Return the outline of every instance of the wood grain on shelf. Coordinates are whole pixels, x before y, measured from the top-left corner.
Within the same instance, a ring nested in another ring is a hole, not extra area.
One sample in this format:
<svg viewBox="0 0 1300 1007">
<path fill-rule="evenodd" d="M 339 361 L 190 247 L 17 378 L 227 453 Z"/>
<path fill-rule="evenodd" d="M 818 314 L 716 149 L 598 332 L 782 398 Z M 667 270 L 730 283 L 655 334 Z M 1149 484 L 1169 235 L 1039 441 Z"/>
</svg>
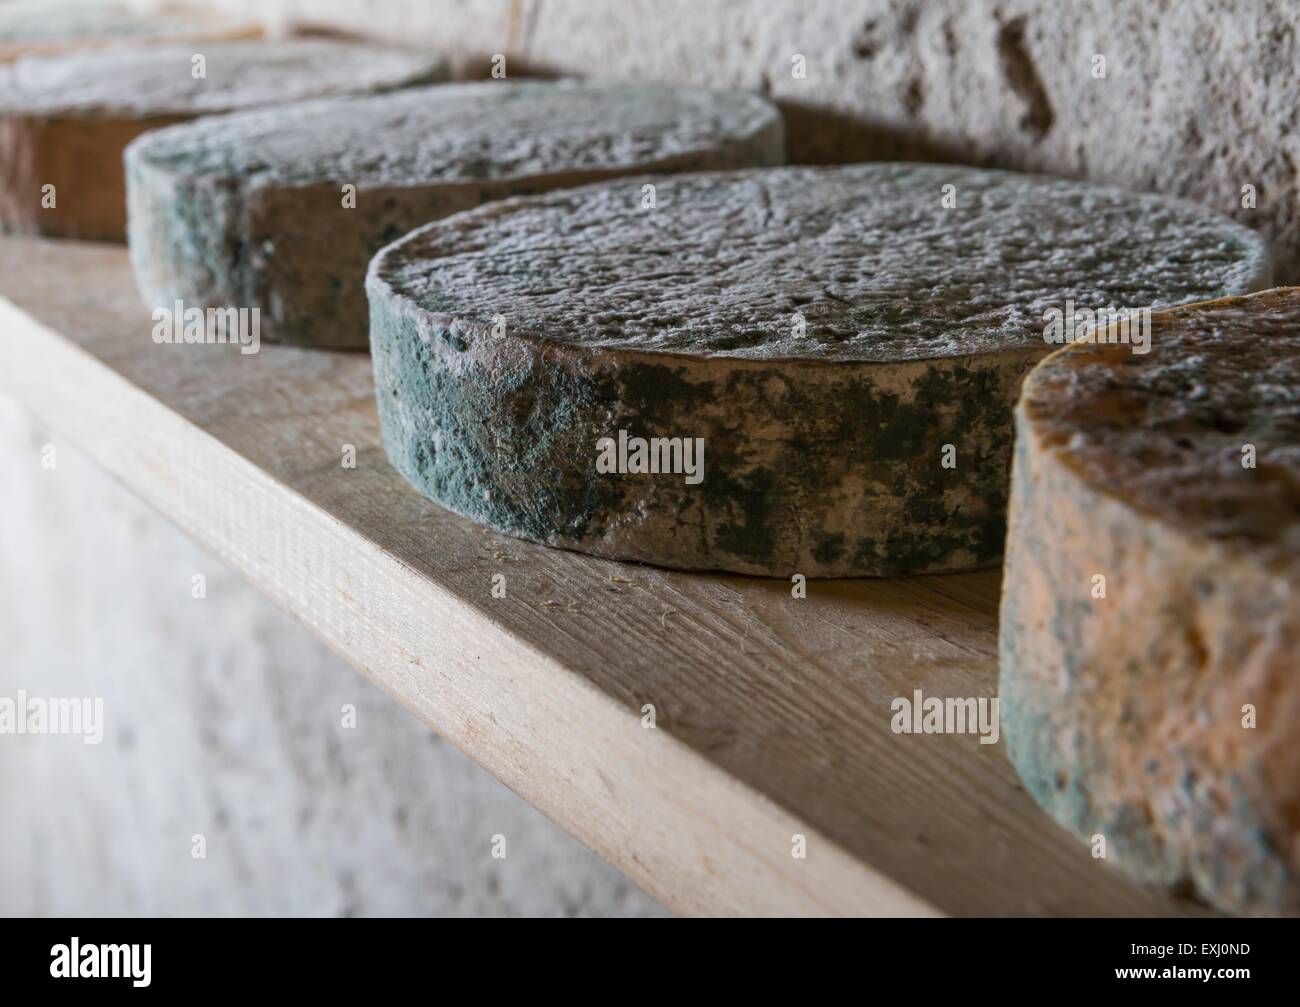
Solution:
<svg viewBox="0 0 1300 1007">
<path fill-rule="evenodd" d="M 888 581 L 812 581 L 801 601 L 784 581 L 687 574 L 604 561 L 510 540 L 449 513 L 415 494 L 388 465 L 379 442 L 368 356 L 268 346 L 250 356 L 232 346 L 156 345 L 120 247 L 9 238 L 0 247 L 0 386 L 261 589 L 416 715 L 675 910 L 687 913 L 944 914 L 1188 914 L 1197 907 L 1132 885 L 1055 827 L 1020 788 L 1000 745 L 980 745 L 975 735 L 895 735 L 890 728 L 890 701 L 917 688 L 936 696 L 993 696 L 996 688 L 997 572 Z M 642 705 L 656 706 L 657 729 L 642 727 Z M 795 833 L 806 835 L 807 859 L 791 856 Z M 341 467 L 344 444 L 356 445 L 356 469 Z M 495 573 L 505 573 L 507 598 L 491 597 Z"/>
</svg>

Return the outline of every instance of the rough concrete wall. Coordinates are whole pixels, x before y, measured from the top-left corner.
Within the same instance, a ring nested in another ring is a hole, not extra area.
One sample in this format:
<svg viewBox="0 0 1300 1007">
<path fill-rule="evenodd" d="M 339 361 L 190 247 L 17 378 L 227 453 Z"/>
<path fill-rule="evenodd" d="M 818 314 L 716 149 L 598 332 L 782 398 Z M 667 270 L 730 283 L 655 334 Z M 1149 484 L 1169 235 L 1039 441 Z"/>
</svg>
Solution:
<svg viewBox="0 0 1300 1007">
<path fill-rule="evenodd" d="M 1300 144 L 1294 130 L 1300 102 L 1300 81 L 1295 74 L 1300 5 L 1284 0 L 681 0 L 219 0 L 224 7 L 285 22 L 310 22 L 444 48 L 463 72 L 479 74 L 491 53 L 506 52 L 508 69 L 696 82 L 765 91 L 781 102 L 788 114 L 793 158 L 812 161 L 888 158 L 942 159 L 1043 171 L 1187 197 L 1221 210 L 1269 235 L 1279 259 L 1279 281 L 1300 281 L 1300 236 L 1295 225 Z M 1242 208 L 1242 185 L 1256 187 L 1257 209 Z M 806 79 L 792 76 L 794 54 L 807 60 Z M 1105 56 L 1105 79 L 1093 78 L 1094 55 Z"/>
<path fill-rule="evenodd" d="M 658 905 L 357 675 L 294 621 L 111 480 L 67 442 L 34 426 L 17 406 L 0 397 L 0 697 L 103 697 L 103 742 L 87 746 L 79 736 L 0 735 L 0 915 L 649 915 L 663 913 Z M 206 598 L 191 598 L 192 576 L 206 576 Z M 205 836 L 206 859 L 192 858 L 193 835 Z M 55 444 L 55 468 L 41 468 L 42 448 Z M 356 706 L 356 727 L 342 727 L 343 705 Z M 491 857 L 495 834 L 506 837 L 504 860 Z"/>
</svg>

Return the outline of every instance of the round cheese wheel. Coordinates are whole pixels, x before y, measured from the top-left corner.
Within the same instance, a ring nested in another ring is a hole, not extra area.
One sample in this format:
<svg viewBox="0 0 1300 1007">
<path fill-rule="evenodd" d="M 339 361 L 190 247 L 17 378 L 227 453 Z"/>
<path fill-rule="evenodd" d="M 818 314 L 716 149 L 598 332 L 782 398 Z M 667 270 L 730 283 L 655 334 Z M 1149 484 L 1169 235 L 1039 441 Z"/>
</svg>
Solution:
<svg viewBox="0 0 1300 1007">
<path fill-rule="evenodd" d="M 170 6 L 140 10 L 139 5 L 117 0 L 4 0 L 0 5 L 0 63 L 26 55 L 56 53 L 128 43 L 198 41 L 218 41 L 260 37 L 263 31 L 255 20 L 202 13 Z"/>
<path fill-rule="evenodd" d="M 245 41 L 156 46 L 136 45 L 57 56 L 23 58 L 0 67 L 0 225 L 15 231 L 94 240 L 122 240 L 125 235 L 125 186 L 121 154 L 128 143 L 147 130 L 214 113 L 326 95 L 367 93 L 438 79 L 447 71 L 441 58 L 392 48 L 317 38 L 277 42 Z"/>
<path fill-rule="evenodd" d="M 1117 864 L 1143 880 L 1194 894 L 1222 909 L 1244 913 L 1300 913 L 1300 398 L 1300 289 L 1291 288 L 1188 306 L 1153 315 L 1151 353 L 1137 356 L 1118 344 L 1077 344 L 1049 357 L 1028 376 L 1017 413 L 1018 434 L 1001 615 L 1001 720 L 1011 757 L 1030 792 L 1055 818 Z"/>
<path fill-rule="evenodd" d="M 1070 181 L 958 167 L 886 163 L 627 180 L 485 207 L 424 228 L 380 252 L 367 276 L 379 411 L 389 458 L 416 487 L 444 506 L 516 536 L 605 556 L 686 568 L 784 576 L 886 575 L 966 569 L 997 563 L 1002 551 L 1014 403 L 1023 373 L 1048 351 L 1044 318 L 1056 312 L 1175 303 L 1256 289 L 1269 279 L 1268 256 L 1256 235 L 1220 216 L 1179 202 Z"/>
<path fill-rule="evenodd" d="M 364 349 L 368 344 L 368 312 L 363 281 L 369 260 L 380 248 L 422 224 L 494 200 L 644 171 L 679 171 L 779 164 L 783 159 L 783 126 L 777 108 L 757 96 L 646 84 L 496 81 L 416 89 L 370 98 L 329 100 L 192 123 L 146 136 L 128 150 L 129 237 L 136 276 L 146 304 L 257 307 L 263 339 L 309 346 Z"/>
</svg>

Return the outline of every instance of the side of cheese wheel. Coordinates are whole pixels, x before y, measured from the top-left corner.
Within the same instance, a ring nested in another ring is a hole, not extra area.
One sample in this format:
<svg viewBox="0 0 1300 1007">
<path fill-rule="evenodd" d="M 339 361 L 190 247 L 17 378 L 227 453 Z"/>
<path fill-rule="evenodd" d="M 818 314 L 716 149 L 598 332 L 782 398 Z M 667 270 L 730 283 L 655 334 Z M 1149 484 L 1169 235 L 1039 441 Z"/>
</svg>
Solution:
<svg viewBox="0 0 1300 1007">
<path fill-rule="evenodd" d="M 67 55 L 23 58 L 0 67 L 0 223 L 6 230 L 92 240 L 122 240 L 125 236 L 125 185 L 122 157 L 126 145 L 145 131 L 206 115 L 327 95 L 372 93 L 443 78 L 447 68 L 440 58 L 393 48 L 318 38 L 275 41 L 198 42 L 190 45 L 133 45 Z"/>
<path fill-rule="evenodd" d="M 889 575 L 967 569 L 997 563 L 1002 553 L 1014 402 L 1024 373 L 1046 353 L 1044 314 L 1069 306 L 1169 304 L 1257 288 L 1268 280 L 1268 258 L 1258 237 L 1224 218 L 1186 204 L 1063 180 L 935 165 L 873 164 L 630 179 L 488 206 L 423 228 L 377 255 L 367 279 L 379 411 L 388 458 L 417 488 L 446 507 L 515 536 L 612 558 L 785 577 Z"/>
<path fill-rule="evenodd" d="M 370 98 L 329 100 L 197 122 L 145 136 L 128 150 L 129 238 L 135 272 L 146 304 L 257 307 L 266 340 L 330 348 L 365 348 L 368 344 L 368 313 L 363 284 L 368 261 L 381 247 L 423 224 L 491 201 L 645 171 L 669 172 L 779 164 L 784 158 L 783 125 L 777 108 L 758 96 L 647 84 L 569 82 L 487 82 L 416 89 Z"/>
<path fill-rule="evenodd" d="M 60 53 L 122 44 L 225 41 L 257 38 L 264 34 L 258 22 L 232 17 L 222 17 L 170 4 L 146 11 L 137 9 L 139 5 L 113 0 L 3 0 L 0 4 L 0 62 L 8 62 L 23 56 Z"/>
<path fill-rule="evenodd" d="M 1290 288 L 1184 307 L 1152 315 L 1151 353 L 1137 356 L 1121 345 L 1075 345 L 1049 357 L 1027 377 L 1017 414 L 1018 433 L 1001 614 L 1001 718 L 1011 757 L 1029 791 L 1058 821 L 1095 848 L 1104 837 L 1106 859 L 1146 882 L 1192 893 L 1226 911 L 1268 914 L 1300 912 L 1300 413 L 1300 289 Z"/>
</svg>

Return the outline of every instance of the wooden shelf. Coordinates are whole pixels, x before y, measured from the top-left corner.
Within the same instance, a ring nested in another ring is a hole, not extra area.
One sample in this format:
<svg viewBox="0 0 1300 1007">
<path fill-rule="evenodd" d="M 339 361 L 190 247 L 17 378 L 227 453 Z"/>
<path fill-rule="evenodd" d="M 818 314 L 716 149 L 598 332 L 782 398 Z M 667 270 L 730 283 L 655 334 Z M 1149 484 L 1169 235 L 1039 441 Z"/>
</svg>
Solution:
<svg viewBox="0 0 1300 1007">
<path fill-rule="evenodd" d="M 121 247 L 7 238 L 0 245 L 0 385 L 206 547 L 222 557 L 413 713 L 672 908 L 687 913 L 1185 915 L 1199 908 L 1131 884 L 1050 823 L 1021 789 L 1000 744 L 982 746 L 974 735 L 895 735 L 890 728 L 890 701 L 917 688 L 936 696 L 993 696 L 996 691 L 996 572 L 888 581 L 812 581 L 802 601 L 782 581 L 682 574 L 545 549 L 500 536 L 425 502 L 388 465 L 380 445 L 368 356 L 267 346 L 246 356 L 232 346 L 156 345 Z M 656 706 L 657 728 L 642 727 L 642 704 Z M 791 856 L 795 833 L 806 835 L 807 859 Z M 491 597 L 495 573 L 506 575 L 507 598 Z M 343 445 L 356 445 L 356 468 L 342 468 Z"/>
</svg>

